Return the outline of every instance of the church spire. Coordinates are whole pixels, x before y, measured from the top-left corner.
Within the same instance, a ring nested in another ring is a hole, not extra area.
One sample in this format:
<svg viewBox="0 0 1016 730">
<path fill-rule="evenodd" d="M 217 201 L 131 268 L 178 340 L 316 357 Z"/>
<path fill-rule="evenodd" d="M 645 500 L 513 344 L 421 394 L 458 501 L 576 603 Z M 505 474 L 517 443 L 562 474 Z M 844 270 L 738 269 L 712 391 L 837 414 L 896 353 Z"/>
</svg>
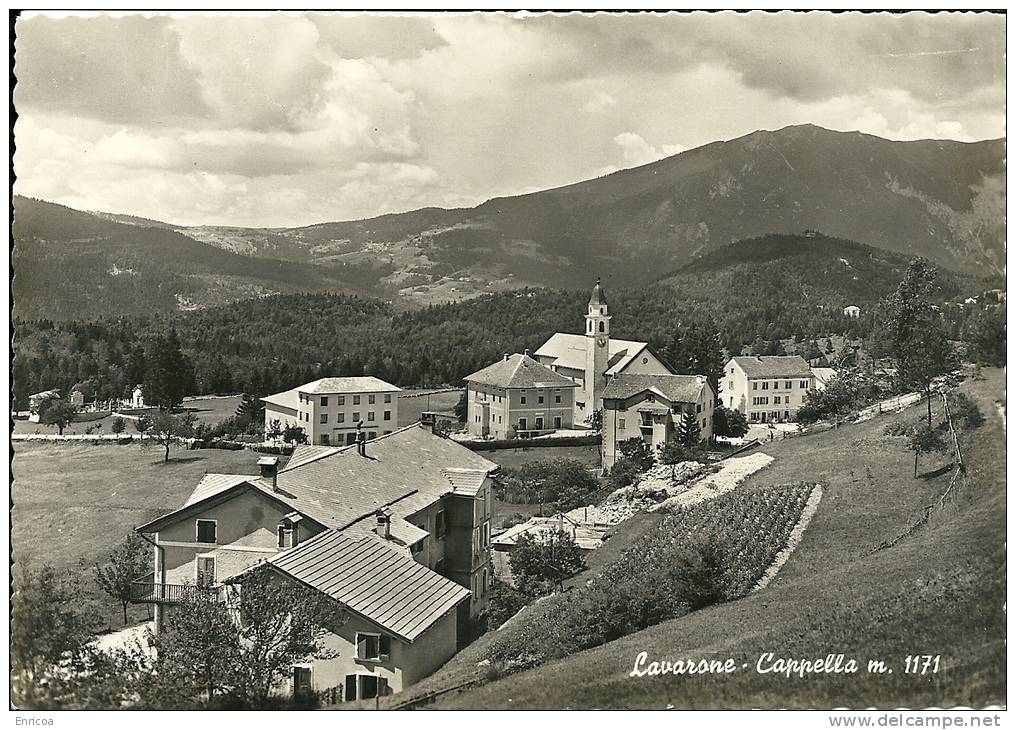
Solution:
<svg viewBox="0 0 1016 730">
<path fill-rule="evenodd" d="M 601 285 L 600 278 L 598 277 L 592 291 L 588 304 L 591 306 L 597 306 L 606 305 L 607 303 L 603 289 Z"/>
</svg>

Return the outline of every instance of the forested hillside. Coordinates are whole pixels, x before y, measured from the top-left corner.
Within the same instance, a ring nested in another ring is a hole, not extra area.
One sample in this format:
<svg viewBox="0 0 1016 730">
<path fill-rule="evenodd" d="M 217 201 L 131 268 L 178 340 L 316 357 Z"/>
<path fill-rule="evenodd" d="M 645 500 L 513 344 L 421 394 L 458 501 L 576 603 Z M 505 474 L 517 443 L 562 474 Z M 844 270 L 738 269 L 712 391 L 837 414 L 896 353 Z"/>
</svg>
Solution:
<svg viewBox="0 0 1016 730">
<path fill-rule="evenodd" d="M 328 294 L 279 295 L 198 311 L 82 322 L 17 321 L 14 378 L 18 403 L 23 403 L 28 393 L 90 381 L 101 398 L 117 396 L 143 379 L 145 351 L 154 338 L 176 327 L 184 350 L 194 366 L 198 393 L 247 391 L 264 395 L 327 375 L 374 375 L 403 386 L 453 384 L 506 353 L 538 348 L 554 331 L 581 332 L 588 290 L 525 289 L 406 312 L 378 299 Z M 736 251 L 721 250 L 650 286 L 631 288 L 607 288 L 614 337 L 647 341 L 677 368 L 689 360 L 702 363 L 703 333 L 718 333 L 713 350 L 725 349 L 728 353 L 780 339 L 810 340 L 838 333 L 860 338 L 868 334 L 877 301 L 896 288 L 907 260 L 851 242 L 820 237 L 770 236 L 739 244 Z M 992 287 L 994 282 L 940 272 L 938 297 L 952 337 L 959 339 L 976 308 L 960 306 L 963 299 Z M 843 306 L 860 306 L 861 318 L 844 317 Z"/>
</svg>

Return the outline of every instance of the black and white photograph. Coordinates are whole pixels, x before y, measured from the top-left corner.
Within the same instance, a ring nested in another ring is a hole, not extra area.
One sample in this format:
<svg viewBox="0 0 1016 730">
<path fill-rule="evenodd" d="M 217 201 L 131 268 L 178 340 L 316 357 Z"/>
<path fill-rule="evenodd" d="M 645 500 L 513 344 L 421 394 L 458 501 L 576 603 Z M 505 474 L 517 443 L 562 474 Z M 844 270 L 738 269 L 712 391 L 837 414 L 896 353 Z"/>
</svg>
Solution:
<svg viewBox="0 0 1016 730">
<path fill-rule="evenodd" d="M 765 721 L 763 716 L 689 711 L 819 710 L 770 718 L 770 727 L 1002 727 L 1007 694 L 1006 303 L 1006 11 L 590 10 L 10 10 L 9 719 L 12 726 L 72 723 L 96 710 L 114 726 L 178 727 L 177 711 L 300 711 L 300 723 L 331 724 L 330 710 L 672 710 L 692 728 Z"/>
</svg>

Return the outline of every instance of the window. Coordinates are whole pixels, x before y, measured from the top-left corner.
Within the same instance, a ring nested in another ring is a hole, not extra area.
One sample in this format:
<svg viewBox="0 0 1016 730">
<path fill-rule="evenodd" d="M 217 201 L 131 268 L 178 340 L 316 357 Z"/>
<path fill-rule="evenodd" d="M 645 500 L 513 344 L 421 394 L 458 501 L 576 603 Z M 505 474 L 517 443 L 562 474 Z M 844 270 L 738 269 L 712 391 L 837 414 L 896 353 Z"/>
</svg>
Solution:
<svg viewBox="0 0 1016 730">
<path fill-rule="evenodd" d="M 774 399 L 774 404 L 780 404 L 781 402 L 781 396 L 775 396 Z"/>
<path fill-rule="evenodd" d="M 559 430 L 562 426 L 562 418 L 559 416 L 555 416 L 554 419 L 554 428 Z"/>
<path fill-rule="evenodd" d="M 376 399 L 376 395 L 374 394 L 369 394 L 368 397 L 368 404 L 372 404 L 371 405 L 375 404 Z"/>
<path fill-rule="evenodd" d="M 484 596 L 488 580 L 487 575 L 487 571 L 485 567 L 482 571 L 482 579 L 479 587 L 480 589 L 480 596 Z"/>
<path fill-rule="evenodd" d="M 601 333 L 605 331 L 605 323 L 601 320 L 599 323 L 599 332 L 601 332 Z"/>
<path fill-rule="evenodd" d="M 357 658 L 366 661 L 382 661 L 387 660 L 391 653 L 391 641 L 390 637 L 382 634 L 362 633 L 357 631 L 356 636 Z"/>
<path fill-rule="evenodd" d="M 367 418 L 368 422 L 373 422 L 375 419 L 375 411 L 369 411 L 367 414 Z"/>
<path fill-rule="evenodd" d="M 391 419 L 391 412 L 390 410 L 387 410 L 383 411 L 383 420 L 386 421 L 390 421 Z"/>
<path fill-rule="evenodd" d="M 792 389 L 792 381 L 785 381 L 784 384 L 784 389 L 788 390 Z"/>
<path fill-rule="evenodd" d="M 341 396 L 337 396 L 337 405 L 340 406 L 344 406 L 345 404 L 345 396 L 339 395 Z"/>
<path fill-rule="evenodd" d="M 330 441 L 329 434 L 322 434 L 320 438 L 320 441 L 321 445 L 329 445 Z"/>
<path fill-rule="evenodd" d="M 215 584 L 215 556 L 196 556 L 196 557 L 196 583 L 198 587 L 207 588 Z"/>
<path fill-rule="evenodd" d="M 536 417 L 534 427 L 538 430 L 542 430 L 544 426 L 544 421 L 543 417 Z"/>
<path fill-rule="evenodd" d="M 352 412 L 352 421 L 355 422 L 359 422 L 360 420 L 360 412 Z"/>
<path fill-rule="evenodd" d="M 555 403 L 561 403 L 561 395 L 559 394 L 555 394 Z"/>
<path fill-rule="evenodd" d="M 483 538 L 482 545 L 484 548 L 489 547 L 490 543 L 490 525 L 489 520 L 483 524 Z"/>
<path fill-rule="evenodd" d="M 541 393 L 538 397 L 538 404 L 543 404 L 544 402 L 544 397 Z"/>
<path fill-rule="evenodd" d="M 618 424 L 620 429 L 624 430 L 626 426 L 626 419 L 624 418 L 619 418 L 618 420 Z"/>
<path fill-rule="evenodd" d="M 328 414 L 324 413 L 320 414 L 320 423 L 323 424 L 327 424 L 328 422 Z"/>
<path fill-rule="evenodd" d="M 527 419 L 523 417 L 519 419 L 518 424 L 518 430 L 523 431 L 527 430 Z"/>
<path fill-rule="evenodd" d="M 769 383 L 767 382 L 769 381 L 766 381 L 762 383 L 762 390 L 768 390 Z"/>
<path fill-rule="evenodd" d="M 278 540 L 278 546 L 280 549 L 289 548 L 296 546 L 296 531 L 293 526 L 285 523 L 279 523 L 277 532 Z"/>
<path fill-rule="evenodd" d="M 445 536 L 446 532 L 445 515 L 445 510 L 440 510 L 436 513 L 435 520 L 435 536 L 439 539 Z"/>
<path fill-rule="evenodd" d="M 734 386 L 733 383 L 732 379 L 731 381 L 728 381 L 728 389 L 732 390 Z"/>
<path fill-rule="evenodd" d="M 391 403 L 391 395 L 390 393 L 386 393 L 385 395 L 384 393 L 384 403 Z"/>
<path fill-rule="evenodd" d="M 520 398 L 520 403 L 524 405 L 527 403 L 527 399 L 526 395 L 522 394 Z"/>
<path fill-rule="evenodd" d="M 337 415 L 337 422 L 340 423 L 344 423 L 345 419 L 345 414 L 341 412 L 340 411 Z"/>
<path fill-rule="evenodd" d="M 358 699 L 370 699 L 388 694 L 388 682 L 386 678 L 368 674 L 350 674 L 345 677 L 343 696 L 345 701 L 354 701 Z"/>
<path fill-rule="evenodd" d="M 200 543 L 216 543 L 217 522 L 214 520 L 197 519 L 196 524 L 196 541 Z"/>
<path fill-rule="evenodd" d="M 320 405 L 323 407 L 327 407 L 328 405 L 328 397 L 326 396 L 322 396 Z"/>
<path fill-rule="evenodd" d="M 752 390 L 757 390 L 758 388 L 758 383 L 756 382 L 752 382 Z"/>
<path fill-rule="evenodd" d="M 701 413 L 702 409 L 702 405 L 700 404 L 696 404 L 696 413 Z"/>
<path fill-rule="evenodd" d="M 360 403 L 360 396 L 358 395 L 354 395 L 353 398 L 353 405 L 359 405 Z"/>
<path fill-rule="evenodd" d="M 806 381 L 800 381 L 800 387 L 803 389 L 807 389 L 808 386 L 808 382 Z"/>
</svg>

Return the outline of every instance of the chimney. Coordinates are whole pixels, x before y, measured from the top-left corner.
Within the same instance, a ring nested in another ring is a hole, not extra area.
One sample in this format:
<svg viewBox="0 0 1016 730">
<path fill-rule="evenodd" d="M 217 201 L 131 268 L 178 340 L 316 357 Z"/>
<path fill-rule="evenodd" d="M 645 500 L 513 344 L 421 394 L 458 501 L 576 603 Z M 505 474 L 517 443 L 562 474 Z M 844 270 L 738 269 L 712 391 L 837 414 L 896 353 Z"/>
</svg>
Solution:
<svg viewBox="0 0 1016 730">
<path fill-rule="evenodd" d="M 266 456 L 259 459 L 257 463 L 260 469 L 261 478 L 266 480 L 270 479 L 272 484 L 273 491 L 277 491 L 277 481 L 278 465 L 279 461 L 278 457 L 270 456 Z"/>
<path fill-rule="evenodd" d="M 526 348 L 524 351 L 524 355 L 527 357 L 531 356 L 530 355 L 530 349 Z"/>
<path fill-rule="evenodd" d="M 389 508 L 381 508 L 376 513 L 376 534 L 386 540 L 389 540 L 391 536 L 390 530 L 391 520 L 391 514 Z"/>
<path fill-rule="evenodd" d="M 504 353 L 503 358 L 504 362 L 508 360 L 510 356 L 509 353 Z"/>
</svg>

